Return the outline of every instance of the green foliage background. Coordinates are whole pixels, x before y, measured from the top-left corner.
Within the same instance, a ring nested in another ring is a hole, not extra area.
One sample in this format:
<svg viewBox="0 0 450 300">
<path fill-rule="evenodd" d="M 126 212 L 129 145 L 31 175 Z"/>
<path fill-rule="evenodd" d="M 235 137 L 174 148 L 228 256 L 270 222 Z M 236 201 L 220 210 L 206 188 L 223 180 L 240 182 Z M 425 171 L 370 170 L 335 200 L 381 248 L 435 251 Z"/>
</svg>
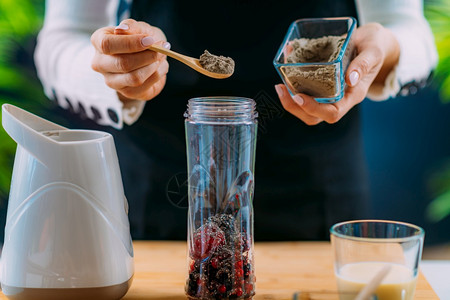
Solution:
<svg viewBox="0 0 450 300">
<path fill-rule="evenodd" d="M 44 0 L 0 0 L 0 104 L 7 103 L 14 104 L 31 111 L 36 112 L 42 111 L 51 104 L 44 95 L 39 81 L 36 75 L 32 58 L 36 36 L 43 22 L 44 8 Z M 12 165 L 16 147 L 15 143 L 0 126 L 0 201 L 4 200 L 7 196 L 10 185 Z"/>
<path fill-rule="evenodd" d="M 439 55 L 439 63 L 435 72 L 435 82 L 440 91 L 442 101 L 447 103 L 450 102 L 450 1 L 446 0 L 430 0 L 425 3 L 425 14 L 434 34 L 436 44 Z"/>
<path fill-rule="evenodd" d="M 434 35 L 439 57 L 439 63 L 436 69 L 434 82 L 440 92 L 440 97 L 443 103 L 450 103 L 450 1 L 446 0 L 430 0 L 426 2 L 425 10 L 425 14 L 431 26 Z M 427 219 L 433 222 L 437 222 L 447 217 L 450 213 L 450 157 L 445 161 L 443 161 L 441 165 L 430 177 L 428 181 L 428 187 L 434 199 L 429 205 L 426 213 Z"/>
</svg>

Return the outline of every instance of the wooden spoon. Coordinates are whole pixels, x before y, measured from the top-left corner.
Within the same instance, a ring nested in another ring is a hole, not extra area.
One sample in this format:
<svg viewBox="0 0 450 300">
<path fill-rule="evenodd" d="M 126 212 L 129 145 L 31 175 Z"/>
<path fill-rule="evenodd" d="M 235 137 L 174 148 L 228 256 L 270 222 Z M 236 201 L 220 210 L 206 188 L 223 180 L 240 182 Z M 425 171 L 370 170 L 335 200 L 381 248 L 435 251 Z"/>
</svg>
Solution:
<svg viewBox="0 0 450 300">
<path fill-rule="evenodd" d="M 210 77 L 218 79 L 224 79 L 229 77 L 234 73 L 227 74 L 217 73 L 209 71 L 203 68 L 200 63 L 198 59 L 183 55 L 168 49 L 164 48 L 159 45 L 152 45 L 147 48 L 150 50 L 158 52 L 173 58 L 185 64 L 198 72 Z"/>
</svg>

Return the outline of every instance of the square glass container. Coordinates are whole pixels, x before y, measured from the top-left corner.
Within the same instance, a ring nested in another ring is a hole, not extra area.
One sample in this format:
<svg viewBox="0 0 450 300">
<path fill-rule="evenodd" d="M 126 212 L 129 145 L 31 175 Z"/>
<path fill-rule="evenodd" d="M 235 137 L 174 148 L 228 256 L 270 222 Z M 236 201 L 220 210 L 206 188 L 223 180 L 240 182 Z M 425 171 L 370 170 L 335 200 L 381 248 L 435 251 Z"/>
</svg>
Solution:
<svg viewBox="0 0 450 300">
<path fill-rule="evenodd" d="M 307 94 L 315 98 L 316 101 L 323 103 L 333 103 L 338 101 L 344 96 L 345 86 L 345 74 L 348 66 L 354 55 L 354 47 L 352 41 L 352 34 L 356 26 L 356 20 L 351 17 L 341 17 L 337 18 L 317 18 L 296 20 L 291 24 L 285 37 L 273 61 L 275 67 L 292 96 L 299 93 Z M 294 48 L 302 51 L 302 62 L 293 63 L 291 54 Z M 305 49 L 306 45 L 315 39 L 321 39 L 321 42 L 311 49 Z"/>
</svg>

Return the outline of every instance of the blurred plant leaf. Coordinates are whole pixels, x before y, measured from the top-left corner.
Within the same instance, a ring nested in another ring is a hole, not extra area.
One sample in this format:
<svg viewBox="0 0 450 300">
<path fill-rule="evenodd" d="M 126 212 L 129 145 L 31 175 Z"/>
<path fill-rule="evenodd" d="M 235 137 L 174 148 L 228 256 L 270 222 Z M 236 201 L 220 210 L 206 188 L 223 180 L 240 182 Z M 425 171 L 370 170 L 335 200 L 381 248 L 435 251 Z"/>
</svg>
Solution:
<svg viewBox="0 0 450 300">
<path fill-rule="evenodd" d="M 440 221 L 446 217 L 450 214 L 450 189 L 448 189 L 448 190 L 440 195 L 431 202 L 428 206 L 426 212 L 426 216 L 428 220 L 432 222 L 436 222 Z"/>
<path fill-rule="evenodd" d="M 435 72 L 435 81 L 439 89 L 442 102 L 450 102 L 450 1 L 446 0 L 429 0 L 425 2 L 425 14 L 433 32 L 437 49 L 439 56 L 439 62 Z"/>
<path fill-rule="evenodd" d="M 433 197 L 437 197 L 441 194 L 446 192 L 450 187 L 450 158 L 440 162 L 438 169 L 434 170 L 428 180 L 428 188 L 431 193 Z"/>
<path fill-rule="evenodd" d="M 439 62 L 435 72 L 435 82 L 438 86 L 441 100 L 445 103 L 450 103 L 450 1 L 446 0 L 430 0 L 425 2 L 425 14 L 433 32 L 439 57 Z M 447 217 L 450 213 L 450 160 L 442 163 L 438 171 L 434 172 L 429 181 L 429 187 L 434 198 L 429 204 L 426 210 L 426 218 L 432 222 L 437 222 Z"/>
<path fill-rule="evenodd" d="M 35 33 L 39 30 L 42 23 L 44 1 L 18 0 L 2 0 L 0 3 L 0 28 L 7 33 L 12 33 L 18 37 L 22 37 L 27 36 L 32 33 Z"/>
<path fill-rule="evenodd" d="M 13 158 L 15 153 L 16 145 L 14 141 L 7 134 L 1 126 L 0 128 L 0 172 L 0 197 L 5 197 L 10 186 L 11 174 Z M 13 103 L 13 101 L 8 101 L 0 100 L 0 105 L 6 102 Z"/>
<path fill-rule="evenodd" d="M 4 103 L 11 103 L 32 111 L 41 111 L 51 105 L 44 95 L 39 81 L 36 76 L 32 62 L 33 52 L 33 41 L 41 27 L 44 14 L 44 0 L 0 0 L 0 105 Z M 16 144 L 0 126 L 0 201 L 6 197 L 9 190 L 14 156 L 16 148 Z"/>
<path fill-rule="evenodd" d="M 0 78 L 3 78 L 0 82 L 0 89 L 9 90 L 20 89 L 18 88 L 23 87 L 26 81 L 24 80 L 23 75 L 17 73 L 17 70 L 0 65 Z"/>
<path fill-rule="evenodd" d="M 426 212 L 426 217 L 429 221 L 436 222 L 441 220 L 450 214 L 450 160 L 448 157 L 447 159 L 439 163 L 439 167 L 431 173 L 427 183 L 429 191 L 434 198 L 427 207 Z"/>
</svg>

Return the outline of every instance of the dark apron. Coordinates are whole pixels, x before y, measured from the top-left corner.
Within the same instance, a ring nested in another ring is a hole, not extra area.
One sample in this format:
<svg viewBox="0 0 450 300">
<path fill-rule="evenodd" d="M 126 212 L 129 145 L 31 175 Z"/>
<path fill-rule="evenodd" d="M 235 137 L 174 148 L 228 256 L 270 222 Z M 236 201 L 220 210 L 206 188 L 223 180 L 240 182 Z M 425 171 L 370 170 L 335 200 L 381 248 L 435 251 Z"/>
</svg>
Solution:
<svg viewBox="0 0 450 300">
<path fill-rule="evenodd" d="M 257 145 L 254 206 L 255 214 L 255 240 L 281 240 L 328 239 L 328 229 L 334 222 L 365 217 L 368 189 L 361 133 L 359 106 L 355 107 L 339 122 L 332 125 L 324 123 L 309 127 L 283 109 L 274 90 L 274 85 L 282 82 L 272 64 L 273 59 L 291 22 L 297 19 L 315 17 L 356 16 L 354 1 L 319 0 L 273 1 L 163 1 L 134 0 L 130 17 L 161 28 L 175 51 L 197 58 L 206 49 L 213 53 L 232 57 L 236 62 L 235 74 L 227 80 L 215 80 L 204 76 L 169 58 L 170 70 L 165 88 L 157 98 L 147 103 L 143 114 L 135 124 L 120 131 L 107 129 L 115 135 L 126 193 L 130 207 L 129 214 L 133 239 L 186 239 L 187 209 L 186 167 L 186 158 L 183 115 L 189 98 L 201 96 L 241 96 L 256 99 L 259 114 L 259 132 Z"/>
</svg>

